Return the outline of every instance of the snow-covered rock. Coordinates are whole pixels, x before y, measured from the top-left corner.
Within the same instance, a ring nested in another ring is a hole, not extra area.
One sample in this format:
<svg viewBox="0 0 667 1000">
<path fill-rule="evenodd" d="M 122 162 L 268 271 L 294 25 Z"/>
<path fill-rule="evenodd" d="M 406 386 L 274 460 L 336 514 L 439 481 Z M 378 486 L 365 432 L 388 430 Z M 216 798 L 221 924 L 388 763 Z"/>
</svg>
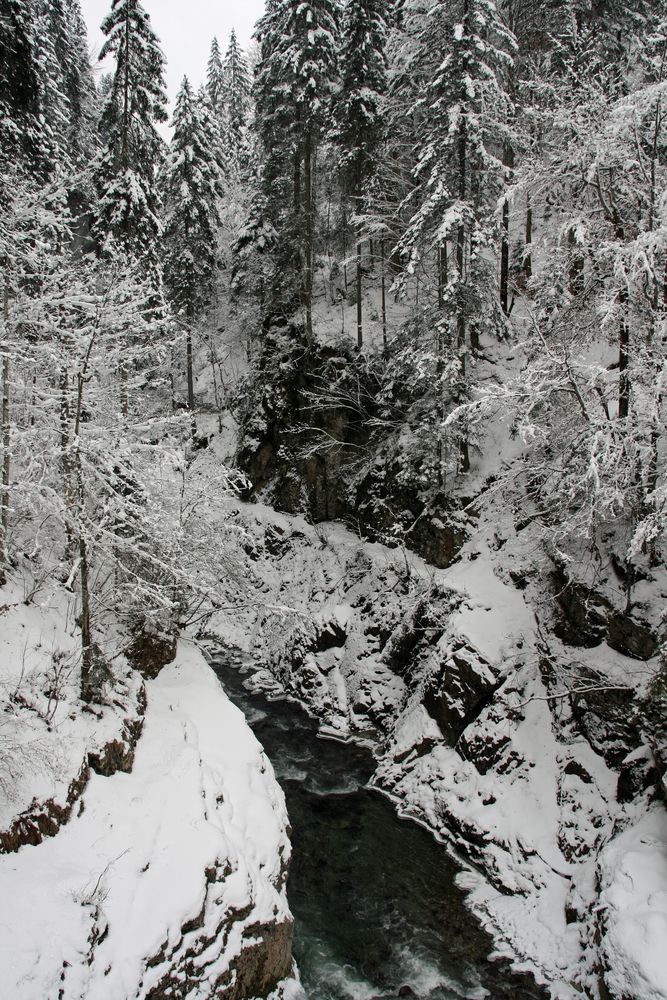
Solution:
<svg viewBox="0 0 667 1000">
<path fill-rule="evenodd" d="M 0 996 L 26 1000 L 122 1000 L 149 998 L 266 996 L 291 974 L 292 922 L 284 889 L 290 852 L 284 799 L 270 764 L 239 711 L 230 703 L 199 651 L 180 643 L 175 661 L 147 684 L 147 705 L 143 732 L 137 744 L 131 772 L 91 776 L 74 816 L 51 838 L 0 857 Z"/>
<path fill-rule="evenodd" d="M 220 634 L 254 651 L 262 668 L 256 682 L 267 687 L 279 683 L 318 717 L 328 733 L 374 737 L 378 759 L 375 784 L 393 798 L 401 812 L 425 823 L 481 872 L 468 879 L 469 902 L 495 940 L 498 952 L 548 985 L 554 998 L 597 997 L 667 999 L 667 989 L 648 957 L 663 929 L 660 889 L 648 899 L 645 879 L 634 896 L 630 879 L 636 867 L 662 872 L 666 846 L 664 806 L 650 799 L 656 793 L 647 767 L 637 768 L 651 756 L 633 716 L 653 667 L 604 643 L 582 650 L 566 645 L 553 628 L 555 599 L 549 591 L 549 565 L 539 566 L 539 543 L 524 529 L 518 533 L 506 512 L 482 525 L 451 568 L 437 570 L 407 552 L 364 542 L 337 523 L 313 526 L 254 505 L 238 514 L 249 538 L 249 568 L 263 583 L 265 607 L 217 624 Z M 655 828 L 638 853 L 635 841 L 652 812 Z M 623 933 L 624 910 L 637 933 Z M 614 944 L 622 934 L 624 949 Z"/>
</svg>

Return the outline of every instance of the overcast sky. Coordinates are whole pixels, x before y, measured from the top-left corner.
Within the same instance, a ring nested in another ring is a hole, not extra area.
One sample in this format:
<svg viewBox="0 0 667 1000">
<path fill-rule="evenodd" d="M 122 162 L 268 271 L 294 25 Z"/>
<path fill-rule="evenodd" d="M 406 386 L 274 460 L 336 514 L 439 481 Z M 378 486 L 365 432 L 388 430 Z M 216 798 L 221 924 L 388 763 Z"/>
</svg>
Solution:
<svg viewBox="0 0 667 1000">
<path fill-rule="evenodd" d="M 247 48 L 255 23 L 264 11 L 264 0 L 142 0 L 144 8 L 148 11 L 153 27 L 160 39 L 167 60 L 166 77 L 171 103 L 185 74 L 196 88 L 203 82 L 212 38 L 217 35 L 224 56 L 231 28 L 235 29 L 240 43 Z M 81 0 L 82 10 L 87 23 L 90 41 L 96 54 L 99 50 L 102 40 L 99 24 L 111 7 L 111 0 Z"/>
</svg>

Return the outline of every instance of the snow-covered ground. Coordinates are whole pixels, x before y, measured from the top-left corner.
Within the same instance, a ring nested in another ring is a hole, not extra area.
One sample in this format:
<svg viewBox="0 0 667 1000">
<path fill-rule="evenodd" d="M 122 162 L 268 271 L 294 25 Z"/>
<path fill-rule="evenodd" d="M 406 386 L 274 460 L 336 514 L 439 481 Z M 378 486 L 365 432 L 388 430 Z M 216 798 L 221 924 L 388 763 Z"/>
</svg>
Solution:
<svg viewBox="0 0 667 1000">
<path fill-rule="evenodd" d="M 284 798 L 269 763 L 241 714 L 228 700 L 199 650 L 181 641 L 174 662 L 146 684 L 146 709 L 130 773 L 90 774 L 73 802 L 72 816 L 38 844 L 0 855 L 0 997 L 15 1000 L 126 1000 L 150 996 L 159 988 L 174 996 L 214 997 L 238 982 L 241 996 L 254 986 L 271 988 L 291 973 L 291 918 L 284 889 L 290 851 Z M 115 708 L 78 713 L 72 691 L 65 686 L 47 725 L 44 719 L 43 675 L 52 669 L 53 650 L 74 650 L 66 609 L 67 596 L 56 590 L 37 607 L 26 606 L 8 589 L 3 591 L 2 682 L 8 692 L 24 692 L 18 702 L 7 699 L 2 737 L 14 747 L 15 773 L 4 774 L 3 829 L 33 798 L 65 799 L 69 777 L 101 743 L 119 735 L 138 680 L 119 685 Z M 34 747 L 16 747 L 19 732 L 26 743 L 26 718 L 34 716 Z"/>
<path fill-rule="evenodd" d="M 30 824 L 33 839 L 41 838 L 40 823 L 58 825 L 78 790 L 71 785 L 85 782 L 90 754 L 100 757 L 99 767 L 106 768 L 102 758 L 112 752 L 123 767 L 122 756 L 130 754 L 141 728 L 143 695 L 141 677 L 117 660 L 112 697 L 82 713 L 78 701 L 80 637 L 75 621 L 78 609 L 74 593 L 50 580 L 37 587 L 27 574 L 25 586 L 18 575 L 0 590 L 0 836 L 22 817 L 23 839 Z"/>
</svg>

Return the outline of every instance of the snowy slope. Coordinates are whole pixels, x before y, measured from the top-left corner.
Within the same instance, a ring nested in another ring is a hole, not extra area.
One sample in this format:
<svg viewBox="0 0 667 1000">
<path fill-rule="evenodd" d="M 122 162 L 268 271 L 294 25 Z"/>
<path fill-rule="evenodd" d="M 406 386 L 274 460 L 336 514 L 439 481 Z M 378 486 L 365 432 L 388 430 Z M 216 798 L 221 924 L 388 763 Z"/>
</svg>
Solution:
<svg viewBox="0 0 667 1000">
<path fill-rule="evenodd" d="M 0 996 L 20 1000 L 54 1000 L 58 997 L 115 1000 L 151 996 L 151 991 L 171 985 L 175 996 L 211 997 L 241 976 L 272 986 L 291 972 L 291 921 L 284 888 L 289 851 L 284 800 L 271 767 L 239 711 L 231 705 L 199 652 L 181 643 L 175 662 L 147 685 L 147 711 L 131 774 L 92 775 L 77 814 L 55 837 L 0 858 Z M 271 939 L 280 959 L 273 970 L 267 969 L 262 941 Z M 241 953 L 250 947 L 250 972 Z"/>
<path fill-rule="evenodd" d="M 19 824 L 21 839 L 40 839 L 58 827 L 81 788 L 86 783 L 90 754 L 98 757 L 101 768 L 110 750 L 116 754 L 116 766 L 129 766 L 132 748 L 141 730 L 143 694 L 141 677 L 129 670 L 124 660 L 116 660 L 112 697 L 83 712 L 78 701 L 80 637 L 76 624 L 77 602 L 74 593 L 55 583 L 46 584 L 32 595 L 17 580 L 0 589 L 0 844 L 4 844 L 4 835 Z"/>
</svg>

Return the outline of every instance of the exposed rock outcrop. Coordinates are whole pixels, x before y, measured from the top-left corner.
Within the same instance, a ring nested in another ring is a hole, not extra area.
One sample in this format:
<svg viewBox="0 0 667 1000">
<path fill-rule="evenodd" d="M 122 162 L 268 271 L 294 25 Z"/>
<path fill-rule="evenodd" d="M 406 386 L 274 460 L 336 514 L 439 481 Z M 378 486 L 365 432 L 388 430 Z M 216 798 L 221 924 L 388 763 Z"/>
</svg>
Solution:
<svg viewBox="0 0 667 1000">
<path fill-rule="evenodd" d="M 157 634 L 140 626 L 135 632 L 134 638 L 126 651 L 127 659 L 136 670 L 146 679 L 155 679 L 162 668 L 173 661 L 176 654 L 177 639 L 174 635 Z"/>
<path fill-rule="evenodd" d="M 51 797 L 44 801 L 34 801 L 29 808 L 16 817 L 10 828 L 0 832 L 0 854 L 17 852 L 23 846 L 40 844 L 45 838 L 55 836 L 71 818 L 87 787 L 91 771 L 108 777 L 119 771 L 131 772 L 136 746 L 141 735 L 146 707 L 145 687 L 139 689 L 136 708 L 137 715 L 125 720 L 118 738 L 111 740 L 99 749 L 89 752 L 77 775 L 70 782 L 64 802 Z"/>
</svg>

